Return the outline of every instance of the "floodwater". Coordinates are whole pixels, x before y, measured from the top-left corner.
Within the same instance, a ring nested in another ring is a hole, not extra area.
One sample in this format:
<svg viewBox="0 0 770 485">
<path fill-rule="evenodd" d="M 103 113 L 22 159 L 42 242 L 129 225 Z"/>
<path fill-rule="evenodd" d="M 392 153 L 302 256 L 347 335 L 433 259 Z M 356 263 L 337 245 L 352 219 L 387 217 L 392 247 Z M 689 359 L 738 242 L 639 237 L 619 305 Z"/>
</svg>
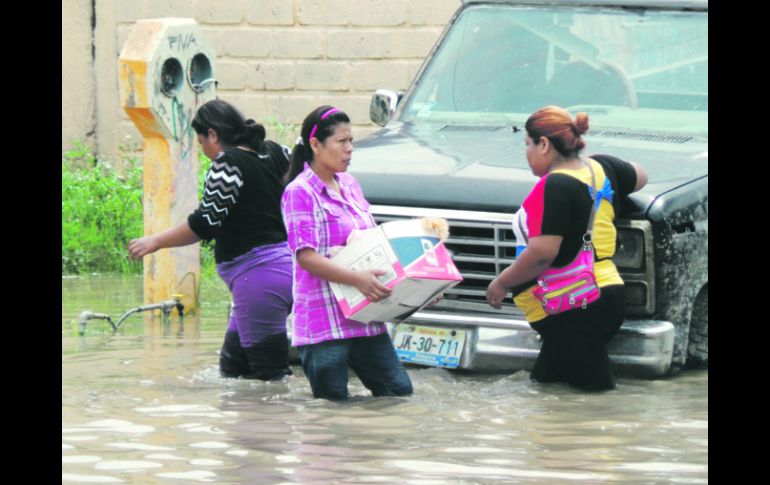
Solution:
<svg viewBox="0 0 770 485">
<path fill-rule="evenodd" d="M 77 315 L 84 310 L 106 313 L 114 320 L 126 310 L 141 305 L 141 277 L 94 276 L 62 279 L 62 483 L 218 484 L 329 483 L 477 484 L 494 483 L 708 483 L 708 371 L 688 371 L 664 380 L 619 379 L 617 391 L 597 394 L 582 393 L 562 385 L 533 384 L 524 371 L 509 375 L 468 375 L 437 369 L 408 369 L 416 394 L 407 398 L 371 398 L 356 377 L 351 377 L 352 399 L 344 404 L 314 399 L 298 365 L 294 367 L 299 379 L 286 383 L 268 383 L 220 378 L 217 367 L 218 352 L 224 332 L 229 293 L 219 281 L 205 281 L 201 291 L 202 309 L 200 318 L 187 317 L 181 327 L 174 314 L 168 325 L 140 314 L 129 317 L 114 337 L 106 321 L 90 320 L 84 337 L 77 335 Z"/>
</svg>

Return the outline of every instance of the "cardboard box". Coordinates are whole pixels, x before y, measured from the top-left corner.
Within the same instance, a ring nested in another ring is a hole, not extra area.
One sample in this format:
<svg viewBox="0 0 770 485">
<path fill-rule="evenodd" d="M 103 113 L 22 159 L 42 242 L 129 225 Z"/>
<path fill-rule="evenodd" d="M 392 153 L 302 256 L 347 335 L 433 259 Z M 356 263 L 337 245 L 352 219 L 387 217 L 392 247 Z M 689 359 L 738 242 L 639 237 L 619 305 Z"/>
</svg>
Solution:
<svg viewBox="0 0 770 485">
<path fill-rule="evenodd" d="M 399 322 L 432 301 L 439 294 L 463 280 L 444 245 L 436 235 L 425 230 L 420 219 L 388 222 L 362 232 L 360 237 L 352 241 L 331 259 L 332 263 L 354 270 L 381 269 L 387 272 L 378 279 L 392 290 L 392 294 L 387 298 L 378 302 L 371 302 L 353 286 L 331 283 L 332 290 L 346 318 L 366 323 L 377 321 Z"/>
</svg>

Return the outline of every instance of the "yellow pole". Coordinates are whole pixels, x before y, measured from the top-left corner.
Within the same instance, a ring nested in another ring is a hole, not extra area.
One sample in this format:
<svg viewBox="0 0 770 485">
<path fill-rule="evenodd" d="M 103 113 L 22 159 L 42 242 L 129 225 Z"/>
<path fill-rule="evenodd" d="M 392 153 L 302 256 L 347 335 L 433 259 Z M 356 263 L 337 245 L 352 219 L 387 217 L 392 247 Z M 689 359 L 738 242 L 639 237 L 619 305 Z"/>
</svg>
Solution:
<svg viewBox="0 0 770 485">
<path fill-rule="evenodd" d="M 119 57 L 119 81 L 122 106 L 143 136 L 143 218 L 145 234 L 154 234 L 185 221 L 188 214 L 196 208 L 199 166 L 195 133 L 190 124 L 199 105 L 216 97 L 213 62 L 214 55 L 193 19 L 161 18 L 139 20 L 132 28 Z M 165 249 L 144 257 L 144 305 L 173 299 L 179 293 L 186 313 L 197 310 L 200 274 L 200 249 L 198 244 L 179 248 Z"/>
</svg>

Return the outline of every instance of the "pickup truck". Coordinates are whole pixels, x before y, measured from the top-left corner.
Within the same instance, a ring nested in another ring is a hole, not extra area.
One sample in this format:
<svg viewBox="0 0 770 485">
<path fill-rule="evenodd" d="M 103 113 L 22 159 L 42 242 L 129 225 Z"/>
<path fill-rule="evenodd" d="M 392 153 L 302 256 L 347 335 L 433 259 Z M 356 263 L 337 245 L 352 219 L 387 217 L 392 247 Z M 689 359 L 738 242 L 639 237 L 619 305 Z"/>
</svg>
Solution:
<svg viewBox="0 0 770 485">
<path fill-rule="evenodd" d="M 537 180 L 526 163 L 523 124 L 531 113 L 545 105 L 558 104 L 573 114 L 587 111 L 590 125 L 582 155 L 605 153 L 642 164 L 650 176 L 648 186 L 624 200 L 616 220 L 618 239 L 615 261 L 627 286 L 627 317 L 620 331 L 608 345 L 612 362 L 620 375 L 653 378 L 676 372 L 684 366 L 708 367 L 708 2 L 696 0 L 463 0 L 406 91 L 378 90 L 371 99 L 370 118 L 382 128 L 356 144 L 350 171 L 360 182 L 378 222 L 415 217 L 442 217 L 449 222 L 450 234 L 447 245 L 465 281 L 447 292 L 439 303 L 416 312 L 403 322 L 389 325 L 393 341 L 403 362 L 484 372 L 508 372 L 531 369 L 541 343 L 509 297 L 500 311 L 487 306 L 484 295 L 489 282 L 514 260 L 516 242 L 511 225 L 512 216 Z"/>
</svg>

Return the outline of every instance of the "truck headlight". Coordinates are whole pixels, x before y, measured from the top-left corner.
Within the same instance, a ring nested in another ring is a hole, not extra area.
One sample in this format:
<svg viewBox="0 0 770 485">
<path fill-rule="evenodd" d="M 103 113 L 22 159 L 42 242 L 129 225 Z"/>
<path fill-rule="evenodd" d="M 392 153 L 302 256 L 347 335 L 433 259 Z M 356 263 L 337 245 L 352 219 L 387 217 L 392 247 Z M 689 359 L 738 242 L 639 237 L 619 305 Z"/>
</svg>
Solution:
<svg viewBox="0 0 770 485">
<path fill-rule="evenodd" d="M 618 228 L 617 237 L 616 253 L 612 259 L 618 268 L 641 269 L 644 264 L 644 256 L 645 252 L 643 235 L 642 231 L 630 229 L 622 229 Z"/>
</svg>

